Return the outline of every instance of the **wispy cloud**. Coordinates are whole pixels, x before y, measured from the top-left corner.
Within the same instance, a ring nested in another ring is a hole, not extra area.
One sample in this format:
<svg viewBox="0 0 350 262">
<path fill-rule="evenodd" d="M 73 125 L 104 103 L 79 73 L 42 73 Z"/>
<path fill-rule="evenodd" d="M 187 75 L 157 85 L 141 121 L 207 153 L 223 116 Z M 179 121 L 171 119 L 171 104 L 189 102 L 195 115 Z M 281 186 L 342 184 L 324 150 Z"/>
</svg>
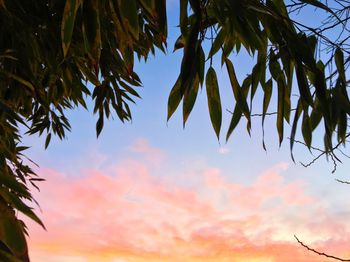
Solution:
<svg viewBox="0 0 350 262">
<path fill-rule="evenodd" d="M 42 191 L 37 196 L 43 210 L 42 217 L 47 227 L 47 232 L 30 223 L 30 244 L 33 261 L 190 261 L 323 261 L 317 256 L 309 253 L 297 245 L 292 234 L 300 232 L 306 241 L 321 249 L 330 247 L 339 254 L 345 254 L 350 238 L 335 238 L 334 234 L 344 236 L 349 235 L 349 229 L 346 224 L 336 221 L 335 215 L 328 213 L 318 204 L 318 200 L 308 194 L 302 181 L 287 182 L 283 176 L 283 171 L 288 167 L 284 164 L 277 165 L 259 175 L 256 180 L 247 185 L 237 183 L 223 176 L 218 168 L 207 168 L 201 172 L 189 172 L 189 178 L 197 183 L 186 185 L 184 176 L 172 177 L 167 176 L 161 177 L 153 175 L 154 165 L 149 165 L 150 159 L 158 164 L 163 160 L 164 152 L 150 146 L 146 140 L 139 140 L 128 149 L 146 156 L 142 159 L 127 158 L 114 165 L 98 170 L 85 170 L 83 175 L 74 178 L 51 169 L 42 169 L 47 181 L 41 185 Z"/>
<path fill-rule="evenodd" d="M 228 155 L 226 154 L 230 153 L 230 149 L 227 147 L 221 147 L 218 149 L 218 153 L 224 155 Z"/>
</svg>

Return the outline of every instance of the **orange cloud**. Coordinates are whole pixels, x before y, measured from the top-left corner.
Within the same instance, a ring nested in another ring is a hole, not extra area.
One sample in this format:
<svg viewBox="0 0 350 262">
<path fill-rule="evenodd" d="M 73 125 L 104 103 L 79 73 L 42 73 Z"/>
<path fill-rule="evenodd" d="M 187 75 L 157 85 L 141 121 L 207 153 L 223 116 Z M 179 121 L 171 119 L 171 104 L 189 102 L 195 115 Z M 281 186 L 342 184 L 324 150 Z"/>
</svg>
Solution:
<svg viewBox="0 0 350 262">
<path fill-rule="evenodd" d="M 307 252 L 296 243 L 293 237 L 293 233 L 303 233 L 306 241 L 325 251 L 330 248 L 338 254 L 346 254 L 350 238 L 335 238 L 334 234 L 344 236 L 349 230 L 347 226 L 334 220 L 333 216 L 315 204 L 316 200 L 306 193 L 301 181 L 287 182 L 280 173 L 288 167 L 284 164 L 278 165 L 265 172 L 249 185 L 236 183 L 223 176 L 218 168 L 209 168 L 200 173 L 191 173 L 196 183 L 188 185 L 183 181 L 187 177 L 152 176 L 154 166 L 148 164 L 151 158 L 157 163 L 156 159 L 165 156 L 162 152 L 149 146 L 147 142 L 140 140 L 129 149 L 147 156 L 142 160 L 126 159 L 111 167 L 107 167 L 103 170 L 85 170 L 83 175 L 74 177 L 49 169 L 41 169 L 47 181 L 40 185 L 41 191 L 36 197 L 43 210 L 42 217 L 48 230 L 44 231 L 29 221 L 30 236 L 29 241 L 32 261 L 156 261 L 286 261 L 323 261 L 321 257 Z M 316 212 L 319 219 L 314 219 Z M 326 236 L 330 238 L 321 239 Z"/>
</svg>

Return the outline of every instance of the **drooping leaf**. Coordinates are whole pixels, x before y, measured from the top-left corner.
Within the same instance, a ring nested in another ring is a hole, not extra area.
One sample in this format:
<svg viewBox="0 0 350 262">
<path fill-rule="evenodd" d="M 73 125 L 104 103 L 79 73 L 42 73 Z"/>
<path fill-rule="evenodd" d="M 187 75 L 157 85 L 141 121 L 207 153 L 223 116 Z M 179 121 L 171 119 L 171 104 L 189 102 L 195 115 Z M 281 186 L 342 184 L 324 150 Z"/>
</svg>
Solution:
<svg viewBox="0 0 350 262">
<path fill-rule="evenodd" d="M 191 112 L 194 106 L 196 100 L 199 87 L 199 77 L 197 74 L 193 82 L 186 88 L 183 99 L 183 126 L 185 126 L 185 122 L 186 123 Z"/>
<path fill-rule="evenodd" d="M 91 58 L 94 63 L 96 64 L 99 62 L 101 53 L 101 31 L 100 24 L 99 5 L 98 1 L 92 0 L 84 0 L 83 5 L 83 10 L 84 14 L 83 19 L 84 19 L 83 28 L 84 40 L 87 51 Z"/>
<path fill-rule="evenodd" d="M 122 14 L 122 22 L 125 28 L 131 33 L 133 37 L 137 40 L 139 39 L 139 22 L 138 15 L 137 0 L 118 0 L 118 5 L 120 14 Z"/>
<path fill-rule="evenodd" d="M 302 111 L 302 102 L 300 98 L 298 101 L 297 107 L 295 111 L 292 127 L 291 131 L 290 140 L 290 149 L 291 157 L 294 163 L 293 147 L 295 142 L 295 137 L 297 129 L 298 121 Z"/>
<path fill-rule="evenodd" d="M 215 70 L 211 67 L 210 67 L 207 72 L 206 77 L 206 89 L 207 93 L 208 105 L 210 116 L 211 122 L 216 134 L 218 139 L 219 139 L 221 126 L 222 118 L 222 113 L 221 102 L 218 83 L 216 74 Z"/>
<path fill-rule="evenodd" d="M 312 132 L 311 128 L 310 119 L 307 112 L 305 111 L 303 112 L 302 129 L 302 133 L 305 143 L 310 150 L 312 139 Z"/>
<path fill-rule="evenodd" d="M 181 78 L 179 77 L 176 82 L 171 91 L 168 100 L 168 106 L 167 121 L 168 121 L 176 110 L 179 104 L 183 97 L 182 84 Z"/>
<path fill-rule="evenodd" d="M 245 99 L 240 86 L 237 79 L 235 72 L 234 67 L 232 63 L 229 59 L 226 59 L 225 62 L 227 70 L 229 75 L 230 81 L 234 96 L 238 105 L 249 122 L 250 120 L 250 116 L 248 104 L 247 105 L 246 99 Z"/>
<path fill-rule="evenodd" d="M 65 8 L 64 9 L 61 27 L 61 33 L 62 47 L 64 56 L 66 56 L 71 42 L 74 26 L 75 19 L 77 11 L 81 4 L 81 0 L 66 0 Z"/>
<path fill-rule="evenodd" d="M 11 252 L 14 256 L 22 261 L 29 261 L 27 254 L 28 253 L 27 248 L 26 240 L 23 231 L 23 227 L 19 220 L 16 217 L 14 212 L 9 207 L 5 207 L 2 202 L 0 208 L 1 212 L 0 221 L 0 238 L 1 240 Z"/>
<path fill-rule="evenodd" d="M 232 133 L 237 126 L 242 116 L 242 112 L 239 106 L 238 107 L 237 103 L 232 114 L 231 122 L 230 123 L 226 136 L 226 141 L 228 141 Z"/>
<path fill-rule="evenodd" d="M 343 84 L 346 85 L 346 80 L 344 64 L 344 57 L 343 53 L 340 48 L 337 48 L 335 52 L 335 62 L 337 69 L 338 73 Z"/>
</svg>

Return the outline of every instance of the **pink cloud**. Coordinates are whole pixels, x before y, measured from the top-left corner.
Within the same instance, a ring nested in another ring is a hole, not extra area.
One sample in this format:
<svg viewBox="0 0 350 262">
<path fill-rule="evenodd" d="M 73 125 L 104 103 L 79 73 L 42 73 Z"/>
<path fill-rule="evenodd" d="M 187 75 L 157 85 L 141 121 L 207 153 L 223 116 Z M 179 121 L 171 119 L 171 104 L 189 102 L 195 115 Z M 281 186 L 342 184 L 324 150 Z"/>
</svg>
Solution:
<svg viewBox="0 0 350 262">
<path fill-rule="evenodd" d="M 305 240 L 321 249 L 331 247 L 339 254 L 345 254 L 348 249 L 346 245 L 350 240 L 346 238 L 332 238 L 335 231 L 337 235 L 348 235 L 349 230 L 346 225 L 334 221 L 335 217 L 320 208 L 314 208 L 316 200 L 307 194 L 301 181 L 287 182 L 281 173 L 288 167 L 284 164 L 278 165 L 263 173 L 248 185 L 236 183 L 223 176 L 218 168 L 209 168 L 198 174 L 192 174 L 196 179 L 196 184 L 187 185 L 177 177 L 156 176 L 152 175 L 154 166 L 148 164 L 149 160 L 148 155 L 152 159 L 163 156 L 162 152 L 153 148 L 145 141 L 139 140 L 129 150 L 145 154 L 144 160 L 124 159 L 114 166 L 99 170 L 85 170 L 83 175 L 74 177 L 49 169 L 42 169 L 43 176 L 48 180 L 40 185 L 41 191 L 36 197 L 43 210 L 42 217 L 48 229 L 47 233 L 29 221 L 30 237 L 29 242 L 33 261 L 95 261 L 290 261 L 323 261 L 320 257 L 309 253 L 295 243 L 293 233 L 304 232 Z M 330 236 L 326 239 L 312 239 L 312 235 Z M 290 216 L 297 209 L 303 216 Z M 320 212 L 318 221 L 314 219 L 315 212 Z"/>
<path fill-rule="evenodd" d="M 147 162 L 151 163 L 152 164 L 157 167 L 159 167 L 163 162 L 166 158 L 166 156 L 165 152 L 158 148 L 151 146 L 147 140 L 143 138 L 138 138 L 133 144 L 128 147 L 128 149 L 130 152 L 139 154 L 143 156 Z"/>
</svg>

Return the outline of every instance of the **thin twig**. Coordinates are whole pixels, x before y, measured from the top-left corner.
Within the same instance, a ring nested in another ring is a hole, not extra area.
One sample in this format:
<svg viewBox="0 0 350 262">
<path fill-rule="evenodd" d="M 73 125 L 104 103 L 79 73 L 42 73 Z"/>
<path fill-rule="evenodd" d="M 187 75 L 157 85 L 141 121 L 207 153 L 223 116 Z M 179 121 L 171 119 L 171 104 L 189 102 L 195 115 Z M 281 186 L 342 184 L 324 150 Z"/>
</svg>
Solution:
<svg viewBox="0 0 350 262">
<path fill-rule="evenodd" d="M 294 235 L 294 236 L 298 243 L 308 250 L 317 254 L 318 255 L 323 256 L 325 257 L 334 259 L 340 261 L 350 261 L 350 259 L 344 259 L 331 255 L 325 254 L 327 253 L 320 252 L 312 248 L 311 248 L 298 239 L 296 235 Z"/>
</svg>

